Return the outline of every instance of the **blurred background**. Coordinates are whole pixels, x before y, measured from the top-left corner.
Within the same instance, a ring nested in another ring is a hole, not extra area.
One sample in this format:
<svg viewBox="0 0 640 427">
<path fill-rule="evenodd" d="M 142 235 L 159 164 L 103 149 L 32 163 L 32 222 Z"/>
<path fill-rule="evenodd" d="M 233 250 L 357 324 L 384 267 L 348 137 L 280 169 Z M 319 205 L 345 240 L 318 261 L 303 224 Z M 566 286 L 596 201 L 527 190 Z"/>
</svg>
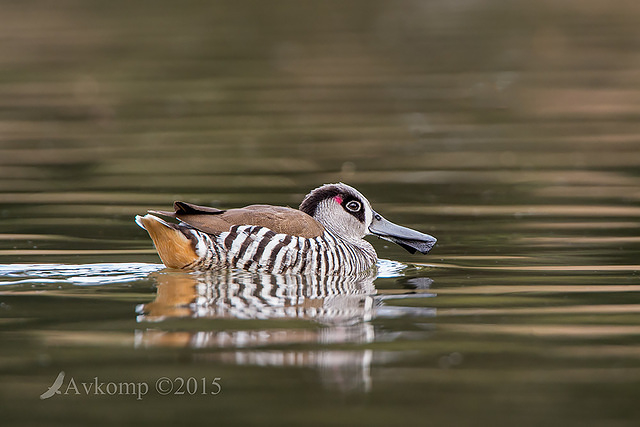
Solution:
<svg viewBox="0 0 640 427">
<path fill-rule="evenodd" d="M 640 3 L 620 0 L 513 1 L 503 0 L 198 1 L 0 1 L 0 262 L 8 272 L 10 264 L 160 263 L 145 232 L 134 225 L 133 216 L 149 209 L 167 209 L 175 199 L 225 208 L 261 202 L 297 207 L 306 192 L 324 183 L 342 181 L 357 187 L 387 219 L 435 235 L 440 242 L 428 257 L 419 257 L 374 239 L 380 257 L 413 265 L 413 278 L 376 280 L 378 292 L 430 287 L 439 297 L 411 304 L 439 309 L 437 319 L 373 322 L 384 342 L 364 341 L 377 357 L 366 365 L 367 393 L 355 396 L 324 391 L 334 365 L 318 362 L 319 372 L 284 367 L 257 369 L 211 359 L 200 350 L 148 351 L 132 345 L 131 335 L 142 327 L 135 321 L 135 305 L 153 300 L 157 280 L 144 274 L 136 284 L 83 288 L 66 282 L 49 285 L 22 271 L 26 282 L 15 283 L 5 271 L 0 293 L 6 319 L 0 370 L 5 386 L 0 392 L 13 409 L 8 420 L 20 420 L 23 408 L 45 404 L 34 400 L 60 369 L 101 367 L 103 376 L 148 366 L 147 380 L 158 373 L 212 370 L 227 376 L 225 404 L 172 400 L 171 409 L 187 404 L 195 421 L 215 413 L 215 419 L 285 423 L 409 422 L 464 423 L 482 420 L 491 425 L 637 425 L 640 360 L 638 311 L 640 232 Z M 59 401 L 54 417 L 33 412 L 34 422 L 81 420 L 165 420 L 168 416 L 163 401 L 153 400 L 153 416 L 143 417 L 136 402 L 122 403 L 120 417 L 99 399 L 90 399 L 82 411 L 69 399 Z M 57 340 L 51 329 L 108 331 L 91 350 L 80 344 L 92 334 Z M 242 393 L 247 393 L 260 414 L 243 413 Z M 359 364 L 363 342 L 342 340 L 340 346 L 356 345 Z M 463 353 L 467 373 L 449 374 L 460 362 Z M 192 330 L 202 327 L 184 323 L 163 328 Z M 411 357 L 401 363 L 392 354 Z"/>
<path fill-rule="evenodd" d="M 640 63 L 638 19 L 640 6 L 626 1 L 523 2 L 503 1 L 366 1 L 328 2 L 278 1 L 188 1 L 177 5 L 161 2 L 37 2 L 3 2 L 0 17 L 0 186 L 4 217 L 20 216 L 12 208 L 20 203 L 21 216 L 44 215 L 75 204 L 78 216 L 106 212 L 130 215 L 151 205 L 165 206 L 178 196 L 204 203 L 232 206 L 245 201 L 297 204 L 306 191 L 325 182 L 343 180 L 358 187 L 375 202 L 387 202 L 400 190 L 404 199 L 426 205 L 527 203 L 534 194 L 551 199 L 589 197 L 603 184 L 608 184 L 607 194 L 637 203 L 637 187 L 627 188 L 637 175 Z M 607 171 L 625 171 L 616 177 Z"/>
</svg>

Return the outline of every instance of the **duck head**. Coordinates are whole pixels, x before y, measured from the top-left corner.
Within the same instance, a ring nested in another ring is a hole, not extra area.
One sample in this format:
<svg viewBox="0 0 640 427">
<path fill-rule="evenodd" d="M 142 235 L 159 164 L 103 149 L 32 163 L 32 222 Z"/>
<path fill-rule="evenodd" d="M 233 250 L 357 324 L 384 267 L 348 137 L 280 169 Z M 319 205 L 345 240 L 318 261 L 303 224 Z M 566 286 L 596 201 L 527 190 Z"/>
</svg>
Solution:
<svg viewBox="0 0 640 427">
<path fill-rule="evenodd" d="M 432 236 L 392 223 L 373 210 L 368 200 L 354 188 L 342 183 L 324 185 L 313 190 L 304 198 L 299 209 L 311 216 L 319 222 L 332 233 L 348 241 L 356 242 L 367 235 L 375 235 L 383 239 L 396 243 L 411 253 L 418 251 L 425 254 L 435 245 L 436 239 Z"/>
</svg>

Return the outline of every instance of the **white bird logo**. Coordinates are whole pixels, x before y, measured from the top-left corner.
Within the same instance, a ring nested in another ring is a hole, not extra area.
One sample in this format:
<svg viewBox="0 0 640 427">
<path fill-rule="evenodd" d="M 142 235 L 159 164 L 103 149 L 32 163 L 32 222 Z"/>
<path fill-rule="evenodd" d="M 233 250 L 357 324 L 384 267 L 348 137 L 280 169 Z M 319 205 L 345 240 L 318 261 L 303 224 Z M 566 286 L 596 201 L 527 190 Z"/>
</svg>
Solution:
<svg viewBox="0 0 640 427">
<path fill-rule="evenodd" d="M 64 378 L 65 374 L 64 371 L 61 371 L 56 378 L 53 383 L 48 389 L 48 390 L 41 395 L 40 394 L 40 399 L 42 400 L 47 399 L 51 397 L 55 394 L 61 394 L 60 390 L 59 390 L 62 385 Z"/>
</svg>

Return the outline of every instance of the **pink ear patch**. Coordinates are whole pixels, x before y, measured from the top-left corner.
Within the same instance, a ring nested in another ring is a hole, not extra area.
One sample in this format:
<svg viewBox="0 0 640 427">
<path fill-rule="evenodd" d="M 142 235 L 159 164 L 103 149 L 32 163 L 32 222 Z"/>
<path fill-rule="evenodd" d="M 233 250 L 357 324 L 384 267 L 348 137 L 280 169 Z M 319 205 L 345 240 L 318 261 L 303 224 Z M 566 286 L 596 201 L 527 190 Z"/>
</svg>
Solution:
<svg viewBox="0 0 640 427">
<path fill-rule="evenodd" d="M 334 199 L 338 204 L 342 204 L 343 200 L 343 199 L 340 195 L 336 195 L 334 198 Z"/>
</svg>

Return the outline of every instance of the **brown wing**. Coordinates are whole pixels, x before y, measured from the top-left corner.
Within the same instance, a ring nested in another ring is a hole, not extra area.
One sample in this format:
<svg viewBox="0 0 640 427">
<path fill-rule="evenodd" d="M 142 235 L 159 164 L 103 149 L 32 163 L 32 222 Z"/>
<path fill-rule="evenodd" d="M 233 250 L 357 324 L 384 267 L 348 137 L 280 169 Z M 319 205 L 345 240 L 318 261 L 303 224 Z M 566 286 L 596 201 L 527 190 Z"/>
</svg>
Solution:
<svg viewBox="0 0 640 427">
<path fill-rule="evenodd" d="M 226 210 L 220 210 L 215 208 L 200 206 L 184 202 L 174 202 L 175 212 L 149 211 L 176 218 L 201 231 L 211 234 L 218 234 L 229 230 L 232 225 L 254 225 L 266 227 L 276 232 L 300 237 L 311 238 L 320 236 L 324 230 L 323 226 L 313 218 L 305 213 L 292 208 L 266 205 L 252 205 L 242 208 Z"/>
</svg>

